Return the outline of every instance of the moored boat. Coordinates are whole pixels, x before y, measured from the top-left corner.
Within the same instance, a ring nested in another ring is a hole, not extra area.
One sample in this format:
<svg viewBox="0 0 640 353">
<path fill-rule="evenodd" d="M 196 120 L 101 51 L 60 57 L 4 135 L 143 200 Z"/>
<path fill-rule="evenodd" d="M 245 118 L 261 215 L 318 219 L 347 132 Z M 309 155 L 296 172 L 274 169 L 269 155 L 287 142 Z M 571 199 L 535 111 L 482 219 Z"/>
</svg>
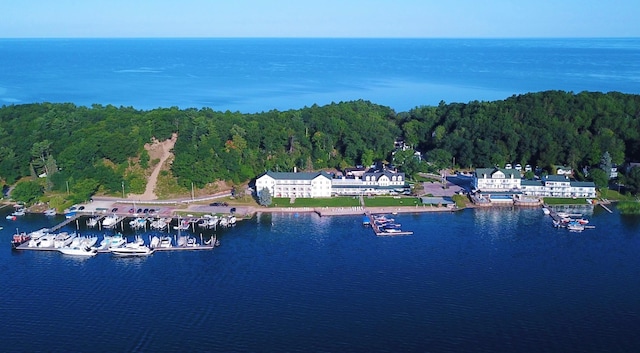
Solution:
<svg viewBox="0 0 640 353">
<path fill-rule="evenodd" d="M 99 222 L 100 216 L 95 216 L 89 218 L 86 223 L 88 228 L 93 228 L 97 226 Z"/>
<path fill-rule="evenodd" d="M 103 227 L 107 228 L 111 228 L 115 226 L 118 220 L 118 216 L 114 214 L 114 215 L 107 216 L 103 219 L 102 224 Z"/>
<path fill-rule="evenodd" d="M 24 232 L 20 233 L 18 233 L 14 234 L 11 242 L 12 248 L 16 249 L 19 246 L 27 242 L 31 239 L 30 235 Z"/>
<path fill-rule="evenodd" d="M 147 256 L 152 254 L 155 250 L 145 245 L 141 238 L 137 238 L 135 242 L 127 243 L 121 247 L 111 249 L 112 253 L 117 256 Z"/>
<path fill-rule="evenodd" d="M 76 256 L 94 256 L 98 253 L 97 249 L 85 246 L 78 246 L 74 247 L 68 246 L 70 247 L 66 247 L 58 248 L 58 251 L 62 253 L 62 254 Z"/>
<path fill-rule="evenodd" d="M 53 241 L 53 247 L 58 248 L 66 247 L 66 246 L 70 245 L 73 240 L 77 235 L 76 233 L 61 232 L 56 235 Z"/>
<path fill-rule="evenodd" d="M 122 234 L 121 233 L 117 233 L 114 235 L 105 235 L 98 248 L 98 250 L 106 250 L 123 246 L 126 242 L 126 240 Z"/>
</svg>

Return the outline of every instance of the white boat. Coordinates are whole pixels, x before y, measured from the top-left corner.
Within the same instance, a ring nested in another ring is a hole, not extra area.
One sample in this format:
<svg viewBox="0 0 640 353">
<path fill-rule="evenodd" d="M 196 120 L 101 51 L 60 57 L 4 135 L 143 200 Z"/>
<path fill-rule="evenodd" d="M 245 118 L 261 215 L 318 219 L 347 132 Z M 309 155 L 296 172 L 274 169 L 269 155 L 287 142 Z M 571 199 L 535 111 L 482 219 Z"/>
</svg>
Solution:
<svg viewBox="0 0 640 353">
<path fill-rule="evenodd" d="M 580 232 L 584 230 L 585 228 L 585 226 L 584 225 L 574 221 L 567 223 L 567 229 L 570 231 L 576 232 Z"/>
<path fill-rule="evenodd" d="M 543 206 L 542 210 L 545 215 L 549 215 L 550 214 L 550 210 L 548 208 L 544 207 Z"/>
<path fill-rule="evenodd" d="M 69 246 L 69 247 L 73 248 L 78 247 L 88 247 L 90 248 L 94 246 L 97 242 L 98 237 L 96 236 L 89 237 L 87 236 L 76 236 L 73 240 Z"/>
<path fill-rule="evenodd" d="M 107 235 L 105 235 L 103 239 L 100 243 L 98 247 L 99 250 L 104 250 L 121 247 L 122 246 L 126 243 L 126 239 L 124 237 L 121 233 L 117 233 L 117 234 L 111 236 Z"/>
<path fill-rule="evenodd" d="M 48 209 L 43 213 L 47 216 L 55 216 L 57 213 L 56 209 L 52 209 L 54 208 L 50 209 Z"/>
<path fill-rule="evenodd" d="M 157 248 L 171 248 L 173 245 L 171 236 L 163 236 L 157 237 L 159 236 L 154 236 L 151 240 L 150 244 L 150 248 L 154 249 Z"/>
<path fill-rule="evenodd" d="M 103 227 L 107 228 L 111 228 L 115 226 L 118 220 L 118 216 L 114 214 L 114 215 L 107 216 L 103 219 L 102 224 Z"/>
<path fill-rule="evenodd" d="M 47 228 L 41 228 L 41 229 L 28 233 L 29 237 L 32 239 L 38 239 L 47 234 L 49 234 L 49 229 Z"/>
<path fill-rule="evenodd" d="M 89 247 L 84 246 L 74 247 L 68 246 L 70 247 L 66 247 L 58 248 L 58 251 L 62 253 L 62 254 L 76 256 L 94 256 L 98 253 L 97 249 Z"/>
<path fill-rule="evenodd" d="M 54 240 L 57 235 L 52 233 L 48 233 L 36 239 L 31 239 L 28 244 L 28 247 L 33 247 L 44 248 L 53 247 Z"/>
<path fill-rule="evenodd" d="M 173 227 L 176 230 L 188 230 L 190 227 L 190 223 L 188 219 L 183 219 L 178 225 Z"/>
<path fill-rule="evenodd" d="M 138 217 L 129 222 L 130 227 L 135 229 L 146 228 L 147 220 L 146 218 Z"/>
<path fill-rule="evenodd" d="M 87 221 L 87 225 L 89 228 L 93 228 L 97 226 L 99 222 L 100 216 L 96 216 L 94 217 L 90 217 Z"/>
<path fill-rule="evenodd" d="M 21 216 L 25 215 L 25 209 L 23 208 L 19 208 L 21 209 L 18 209 L 11 214 L 11 215 L 16 216 Z"/>
<path fill-rule="evenodd" d="M 77 235 L 76 233 L 61 232 L 56 235 L 53 242 L 53 247 L 58 248 L 66 247 L 70 245 L 73 240 Z"/>
<path fill-rule="evenodd" d="M 157 230 L 162 230 L 168 227 L 168 220 L 164 218 L 160 218 L 156 220 L 155 220 L 150 223 L 150 228 Z"/>
<path fill-rule="evenodd" d="M 112 253 L 117 256 L 147 256 L 152 254 L 155 251 L 149 247 L 145 245 L 141 238 L 137 238 L 135 242 L 127 243 L 121 247 L 111 249 Z"/>
</svg>

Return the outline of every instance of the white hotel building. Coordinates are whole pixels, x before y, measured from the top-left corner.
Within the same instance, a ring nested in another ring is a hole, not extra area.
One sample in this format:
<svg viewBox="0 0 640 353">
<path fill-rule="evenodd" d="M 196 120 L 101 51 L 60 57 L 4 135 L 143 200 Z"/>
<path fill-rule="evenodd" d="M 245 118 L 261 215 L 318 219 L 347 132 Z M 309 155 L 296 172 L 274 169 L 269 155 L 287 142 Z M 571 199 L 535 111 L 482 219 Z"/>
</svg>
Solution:
<svg viewBox="0 0 640 353">
<path fill-rule="evenodd" d="M 405 174 L 387 171 L 363 173 L 361 177 L 339 178 L 333 178 L 330 173 L 322 172 L 267 172 L 256 179 L 256 191 L 258 195 L 265 187 L 273 197 L 296 198 L 314 198 L 338 196 L 400 194 L 410 191 L 405 179 Z"/>
<path fill-rule="evenodd" d="M 595 183 L 591 182 L 583 182 L 571 181 L 567 176 L 557 175 L 552 175 L 546 176 L 539 180 L 522 180 L 519 170 L 495 168 L 480 168 L 475 171 L 473 182 L 473 187 L 483 193 L 489 194 L 498 192 L 503 193 L 508 192 L 522 194 L 527 196 L 548 197 L 579 197 L 592 198 L 596 197 Z"/>
</svg>

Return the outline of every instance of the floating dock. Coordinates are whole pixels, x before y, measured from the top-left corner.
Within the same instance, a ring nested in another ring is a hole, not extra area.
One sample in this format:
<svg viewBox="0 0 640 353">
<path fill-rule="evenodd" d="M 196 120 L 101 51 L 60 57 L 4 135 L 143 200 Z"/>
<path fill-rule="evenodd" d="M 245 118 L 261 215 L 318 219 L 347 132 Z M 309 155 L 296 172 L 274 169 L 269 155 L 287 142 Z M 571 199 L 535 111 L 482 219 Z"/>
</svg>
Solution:
<svg viewBox="0 0 640 353">
<path fill-rule="evenodd" d="M 391 232 L 389 231 L 381 230 L 381 229 L 373 214 L 368 213 L 366 216 L 369 218 L 369 224 L 372 228 L 376 236 L 396 236 L 411 235 L 414 233 L 411 231 L 404 231 L 397 229 L 399 230 Z M 364 221 L 363 224 L 365 224 Z"/>
<path fill-rule="evenodd" d="M 197 250 L 211 250 L 215 248 L 217 241 L 217 237 L 213 236 L 209 244 L 201 243 L 194 246 L 183 246 L 173 245 L 169 247 L 156 247 L 150 249 L 160 252 L 165 251 L 174 251 Z M 17 250 L 49 251 L 57 251 L 61 248 L 52 246 L 46 247 L 28 247 L 28 241 L 14 248 Z M 109 253 L 112 251 L 109 249 L 98 249 L 98 253 Z M 201 241 L 202 243 L 202 236 Z"/>
</svg>

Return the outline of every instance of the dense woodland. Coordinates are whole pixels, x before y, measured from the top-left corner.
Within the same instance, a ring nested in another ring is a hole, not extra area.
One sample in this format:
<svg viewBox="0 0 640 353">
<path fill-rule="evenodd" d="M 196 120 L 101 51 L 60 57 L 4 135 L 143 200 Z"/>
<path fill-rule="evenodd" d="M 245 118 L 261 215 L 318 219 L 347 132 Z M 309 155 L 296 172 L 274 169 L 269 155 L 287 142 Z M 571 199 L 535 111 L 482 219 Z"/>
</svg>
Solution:
<svg viewBox="0 0 640 353">
<path fill-rule="evenodd" d="M 268 170 L 282 171 L 342 168 L 359 164 L 368 165 L 375 161 L 392 162 L 409 174 L 428 168 L 456 165 L 463 168 L 521 163 L 545 167 L 562 163 L 580 170 L 585 166 L 598 166 L 606 152 L 614 164 L 640 160 L 640 96 L 617 93 L 603 93 L 549 91 L 513 96 L 502 101 L 457 103 L 418 107 L 408 112 L 395 113 L 392 109 L 365 101 L 355 101 L 284 111 L 275 110 L 256 114 L 245 114 L 238 112 L 217 112 L 208 108 L 196 109 L 161 108 L 145 111 L 132 108 L 95 105 L 91 107 L 48 103 L 3 106 L 0 110 L 0 179 L 8 186 L 25 177 L 32 177 L 45 189 L 73 195 L 81 200 L 95 193 L 119 194 L 124 184 L 129 192 L 141 193 L 144 189 L 146 177 L 155 161 L 151 161 L 143 146 L 153 138 L 168 139 L 174 132 L 178 134 L 171 173 L 181 187 L 202 187 L 217 180 L 243 183 Z M 396 138 L 402 138 L 406 144 L 421 152 L 431 164 L 418 164 L 411 150 L 392 155 Z"/>
</svg>

